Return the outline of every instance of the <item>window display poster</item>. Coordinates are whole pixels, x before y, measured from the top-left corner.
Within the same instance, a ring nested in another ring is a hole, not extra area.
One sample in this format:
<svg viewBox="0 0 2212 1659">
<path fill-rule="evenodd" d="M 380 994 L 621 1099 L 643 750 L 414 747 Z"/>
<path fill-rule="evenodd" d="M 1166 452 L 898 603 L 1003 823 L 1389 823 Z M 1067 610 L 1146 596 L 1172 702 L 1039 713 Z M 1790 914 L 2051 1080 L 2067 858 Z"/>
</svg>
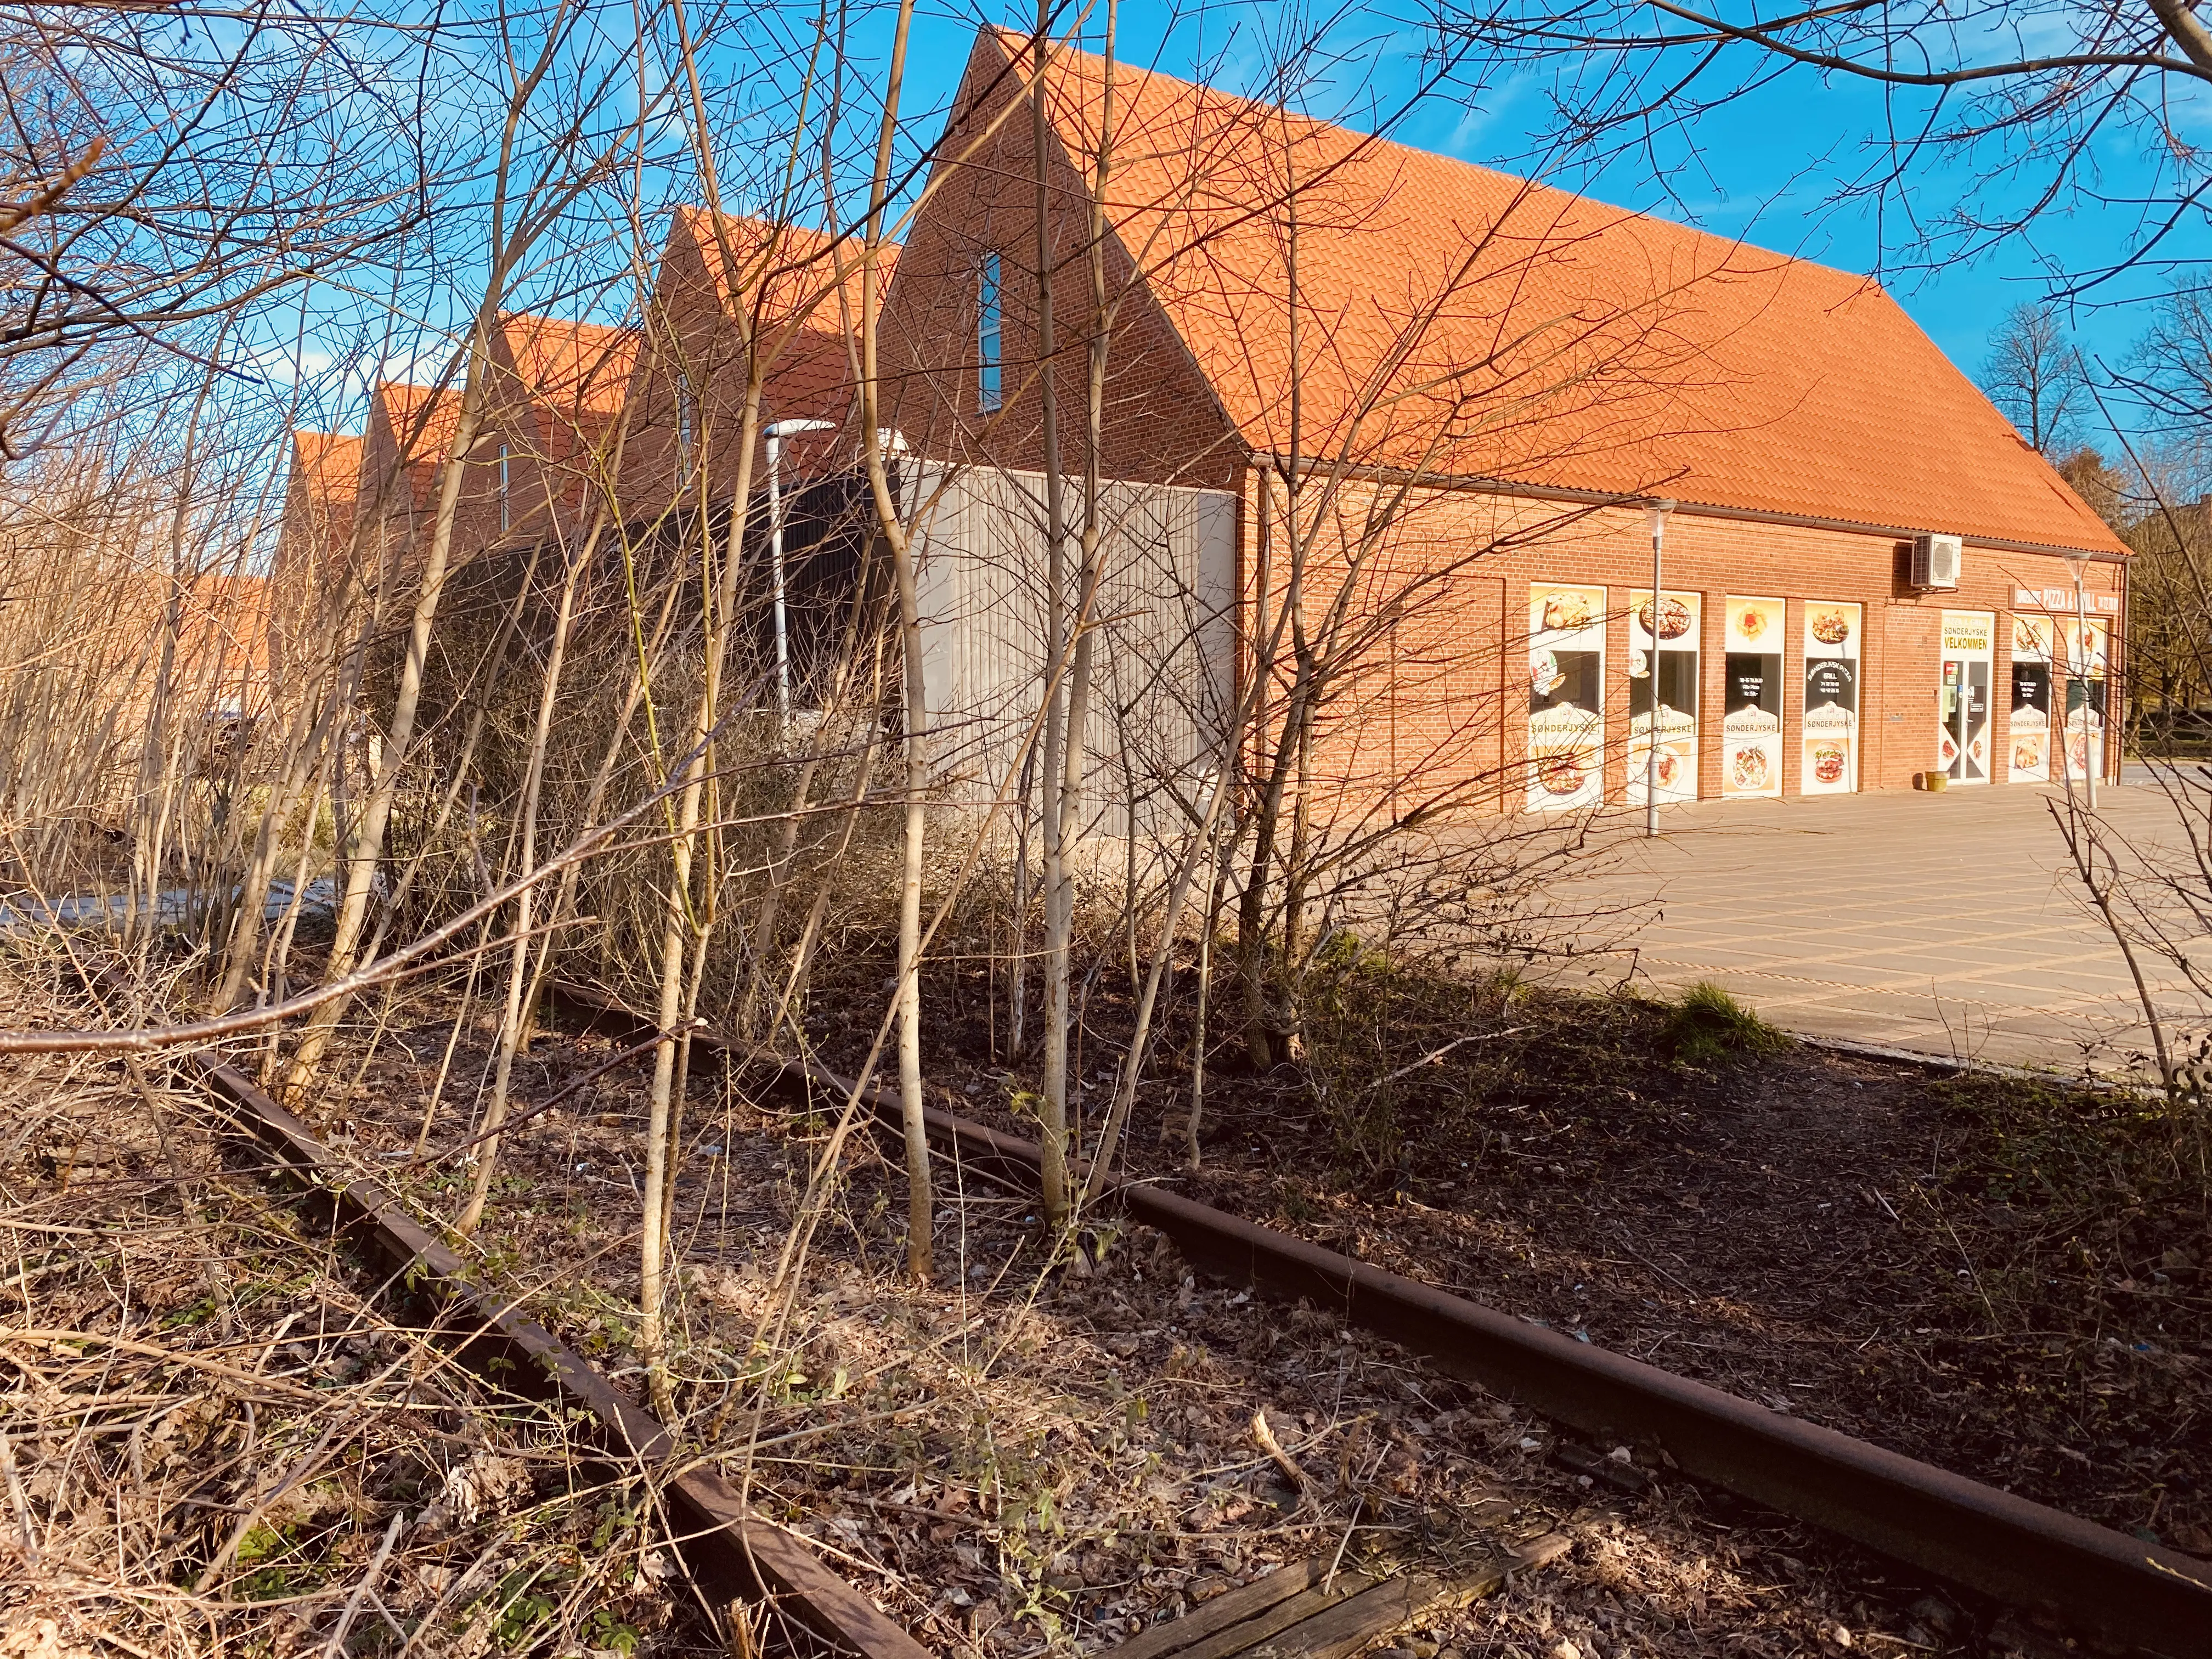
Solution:
<svg viewBox="0 0 2212 1659">
<path fill-rule="evenodd" d="M 1804 699 L 1802 707 L 1801 790 L 1803 793 L 1849 793 L 1857 787 L 1857 746 L 1860 699 L 1860 640 L 1863 611 L 1858 604 L 1808 601 L 1804 606 Z"/>
<path fill-rule="evenodd" d="M 2077 780 L 2100 775 L 2105 737 L 2110 623 L 2093 617 L 2087 623 L 2086 637 L 2081 623 L 2073 617 L 2055 617 L 2057 671 L 2066 678 L 2064 758 L 2067 776 Z"/>
<path fill-rule="evenodd" d="M 1603 703 L 1606 593 L 1604 587 L 1537 582 L 1530 589 L 1529 617 L 1530 663 L 1528 733 L 1530 770 L 1527 801 L 1531 810 L 1559 810 L 1597 805 L 1602 797 Z"/>
<path fill-rule="evenodd" d="M 1995 613 L 1946 610 L 1942 614 L 1942 653 L 1936 763 L 1954 781 L 1984 784 L 1990 780 L 1991 732 L 1989 711 Z"/>
<path fill-rule="evenodd" d="M 2017 782 L 2044 782 L 2051 779 L 2053 624 L 2048 617 L 2014 616 L 2012 624 L 2010 730 L 2008 778 Z"/>
<path fill-rule="evenodd" d="M 1635 590 L 1630 595 L 1629 661 L 1630 718 L 1626 796 L 1630 804 L 1644 805 L 1648 790 L 1662 803 L 1694 799 L 1698 790 L 1697 748 L 1701 595 L 1694 592 L 1667 592 L 1655 607 L 1650 590 Z M 1656 753 L 1653 747 L 1655 686 L 1656 703 Z"/>
<path fill-rule="evenodd" d="M 1782 673 L 1785 605 L 1780 599 L 1729 597 L 1725 601 L 1723 707 L 1722 721 L 1721 793 L 1725 799 L 1778 796 L 1782 780 Z"/>
</svg>

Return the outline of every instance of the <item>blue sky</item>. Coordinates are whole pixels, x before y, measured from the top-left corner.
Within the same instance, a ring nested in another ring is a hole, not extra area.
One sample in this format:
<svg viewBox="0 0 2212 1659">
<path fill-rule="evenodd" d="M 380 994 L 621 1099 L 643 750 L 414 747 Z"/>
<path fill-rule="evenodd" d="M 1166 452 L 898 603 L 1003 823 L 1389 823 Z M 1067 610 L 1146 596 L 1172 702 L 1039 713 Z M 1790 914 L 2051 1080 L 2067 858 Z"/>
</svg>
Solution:
<svg viewBox="0 0 2212 1659">
<path fill-rule="evenodd" d="M 1981 369 L 1991 330 L 2010 306 L 2048 294 L 2054 273 L 2092 269 L 2126 239 L 2142 211 L 2124 201 L 2154 195 L 2155 173 L 2135 133 L 2106 139 L 2082 178 L 2114 204 L 2069 198 L 2029 236 L 2004 239 L 1974 258 L 1929 265 L 1904 220 L 1910 213 L 1938 219 L 1962 200 L 2002 206 L 2021 186 L 1987 183 L 1956 157 L 1922 166 L 1905 201 L 1887 203 L 1882 218 L 1859 203 L 1833 204 L 1836 190 L 1867 166 L 1884 114 L 1880 99 L 1862 83 L 1828 85 L 1811 71 L 1794 71 L 1755 93 L 1703 113 L 1692 131 L 1668 135 L 1655 151 L 1594 167 L 1532 165 L 1531 149 L 1551 113 L 1562 71 L 1492 65 L 1419 96 L 1431 38 L 1408 15 L 1422 0 L 1336 11 L 1325 38 L 1328 56 L 1304 100 L 1310 112 L 1370 130 L 1387 116 L 1402 142 L 1518 173 L 1541 171 L 1555 184 L 1860 273 L 1878 272 L 1908 312 L 1969 374 Z M 1247 92 L 1263 92 L 1272 36 L 1294 27 L 1304 9 L 1279 0 L 1122 0 L 1119 23 L 1121 60 Z M 708 44 L 727 110 L 763 110 L 758 148 L 740 127 L 720 131 L 734 173 L 782 152 L 779 83 L 811 35 L 820 0 L 782 0 L 768 12 L 739 13 L 746 34 Z M 1025 28 L 1035 9 L 1000 0 L 920 0 L 902 112 L 910 147 L 934 140 L 981 20 Z M 308 351 L 298 352 L 286 323 L 264 348 L 270 362 L 297 357 L 331 423 L 356 420 L 363 373 L 427 373 L 447 354 L 444 342 L 334 374 L 342 338 L 372 306 L 344 293 L 318 292 Z M 856 161 L 872 139 L 866 92 L 881 85 L 896 0 L 848 0 L 849 76 L 845 147 Z M 2159 289 L 2178 280 L 2171 269 L 2129 286 L 2112 284 L 2069 313 L 2081 346 L 2117 363 L 2150 320 Z M 521 291 L 519 302 L 571 313 L 582 304 L 557 283 Z M 2198 225 L 2174 245 L 2185 272 L 2204 269 L 2212 241 Z M 2189 137 L 2212 139 L 2203 100 L 2177 98 L 2177 123 Z M 466 313 L 426 295 L 428 332 Z M 614 321 L 630 290 L 617 283 L 592 307 Z M 605 264 L 622 235 L 580 255 L 582 265 Z M 664 122 L 654 142 L 680 147 L 683 136 Z M 2070 0 L 2054 0 L 2039 18 L 2063 17 Z M 451 274 L 462 293 L 470 268 L 465 256 Z M 660 195 L 693 196 L 670 175 Z M 1105 0 L 1091 0 L 1092 44 Z M 2090 429 L 2081 434 L 2112 453 L 2118 446 Z M 609 86 L 617 104 L 629 94 L 618 75 Z"/>
<path fill-rule="evenodd" d="M 1986 182 L 1984 161 L 1946 161 L 1916 170 L 1907 197 L 1879 216 L 1867 204 L 1831 199 L 1872 157 L 1867 135 L 1882 129 L 1882 102 L 1863 83 L 1828 84 L 1807 70 L 1702 115 L 1692 133 L 1677 137 L 1655 158 L 1551 173 L 1556 181 L 1600 198 L 1861 273 L 1880 271 L 1898 299 L 1948 354 L 1972 374 L 1981 367 L 1991 329 L 2009 307 L 2050 293 L 2053 272 L 2091 270 L 2126 237 L 2140 215 L 2124 199 L 2148 194 L 2154 176 L 2134 135 L 2118 135 L 2094 152 L 2094 172 L 2082 176 L 2106 202 L 2075 198 L 2045 218 L 2031 236 L 2008 236 L 1975 258 L 1929 265 L 1918 257 L 1907 216 L 1941 217 L 1963 199 L 2001 207 L 2022 187 Z M 1235 0 L 1177 6 L 1158 0 L 1124 0 L 1120 23 L 1121 58 L 1183 76 L 1206 65 L 1215 82 L 1245 91 L 1266 57 L 1262 38 L 1291 15 L 1285 6 Z M 1552 82 L 1545 73 L 1491 73 L 1485 87 L 1450 87 L 1423 98 L 1394 131 L 1404 142 L 1485 164 L 1527 172 L 1531 139 L 1547 120 Z M 1370 128 L 1380 111 L 1396 109 L 1419 87 L 1425 35 L 1390 10 L 1370 9 L 1344 13 L 1328 37 L 1342 56 L 1334 80 L 1314 88 L 1311 112 Z M 954 88 L 979 11 L 957 6 L 918 12 L 908 112 L 941 106 Z M 2112 362 L 2126 355 L 2172 274 L 2107 285 L 2069 313 L 2081 344 Z M 1035 17 L 1032 8 L 986 4 L 980 15 L 1018 27 Z M 2174 252 L 2200 264 L 2212 251 L 2201 227 L 2175 245 Z M 2179 102 L 2182 125 L 2196 125 L 2186 94 Z"/>
</svg>

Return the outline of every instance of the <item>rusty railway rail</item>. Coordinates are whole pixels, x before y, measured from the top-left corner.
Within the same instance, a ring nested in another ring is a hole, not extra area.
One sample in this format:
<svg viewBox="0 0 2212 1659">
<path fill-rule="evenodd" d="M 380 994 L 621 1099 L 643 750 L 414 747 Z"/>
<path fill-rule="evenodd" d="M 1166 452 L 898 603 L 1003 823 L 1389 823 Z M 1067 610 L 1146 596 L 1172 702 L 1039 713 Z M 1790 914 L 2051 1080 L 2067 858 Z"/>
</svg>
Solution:
<svg viewBox="0 0 2212 1659">
<path fill-rule="evenodd" d="M 1148 1184 L 1124 1183 L 1113 1200 L 1129 1218 L 1167 1234 L 1196 1267 L 1280 1299 L 1304 1299 L 1586 1434 L 1662 1448 L 1685 1473 L 2015 1607 L 2057 1614 L 2081 1629 L 2180 1659 L 2212 1659 L 2212 1565 L 1558 1333 Z M 969 1171 L 1026 1194 L 1036 1191 L 1040 1156 L 1035 1144 L 933 1108 L 927 1118 L 932 1142 Z M 757 1073 L 786 1097 L 854 1097 L 853 1083 L 817 1066 L 763 1059 L 708 1031 L 692 1040 Z M 575 1014 L 649 1033 L 651 1024 L 592 988 L 563 985 L 554 994 Z M 900 1121 L 897 1101 L 871 1087 L 859 1103 L 896 1136 Z"/>
<path fill-rule="evenodd" d="M 672 1463 L 676 1471 L 663 1487 L 678 1547 L 702 1583 L 725 1595 L 741 1595 L 798 1623 L 831 1652 L 852 1659 L 932 1659 L 927 1649 L 820 1560 L 804 1540 L 756 1513 L 720 1472 L 705 1465 L 686 1468 L 667 1429 L 572 1350 L 499 1297 L 471 1282 L 466 1263 L 401 1207 L 379 1182 L 337 1176 L 328 1151 L 298 1119 L 218 1054 L 199 1052 L 182 1060 L 207 1089 L 238 1107 L 241 1122 L 283 1170 L 328 1197 L 337 1231 L 439 1298 L 467 1328 L 461 1356 L 478 1370 L 496 1363 L 507 1385 L 526 1389 L 536 1380 L 561 1403 L 588 1412 L 605 1454 L 646 1468 Z"/>
</svg>

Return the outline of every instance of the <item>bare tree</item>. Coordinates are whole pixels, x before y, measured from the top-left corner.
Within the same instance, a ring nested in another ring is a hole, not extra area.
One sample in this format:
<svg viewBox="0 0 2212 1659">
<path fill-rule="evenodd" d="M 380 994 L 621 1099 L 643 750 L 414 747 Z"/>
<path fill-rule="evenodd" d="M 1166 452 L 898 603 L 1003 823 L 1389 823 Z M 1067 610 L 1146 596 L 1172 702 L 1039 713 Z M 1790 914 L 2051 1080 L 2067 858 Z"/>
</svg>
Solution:
<svg viewBox="0 0 2212 1659">
<path fill-rule="evenodd" d="M 1979 380 L 1984 391 L 2039 452 L 2055 458 L 2074 434 L 2081 408 L 2087 404 L 2087 374 L 2080 350 L 2070 341 L 2056 308 L 2045 304 L 2023 303 L 2013 307 L 1992 334 Z"/>
<path fill-rule="evenodd" d="M 2078 0 L 2045 8 L 2008 0 L 1963 10 L 1937 0 L 1877 5 L 1798 5 L 1746 15 L 1681 0 L 1583 0 L 1561 7 L 1529 0 L 1437 0 L 1430 15 L 1440 40 L 1467 53 L 1468 73 L 1482 84 L 1539 64 L 1553 80 L 1553 118 L 1533 135 L 1530 153 L 1557 164 L 1632 158 L 1658 181 L 1703 176 L 1714 165 L 1695 133 L 1703 115 L 1774 85 L 1862 84 L 1879 94 L 1856 139 L 1863 161 L 1832 179 L 1830 200 L 1880 210 L 1888 259 L 1925 270 L 1978 255 L 2053 216 L 2109 204 L 2098 175 L 2100 148 L 2124 137 L 2142 159 L 2145 178 L 2116 208 L 2109 252 L 2081 269 L 2053 272 L 2051 295 L 2086 294 L 2131 270 L 2192 285 L 2181 237 L 2197 219 L 2212 174 L 2184 127 L 2193 88 L 2212 81 L 2212 32 L 2184 0 L 2123 5 Z"/>
</svg>

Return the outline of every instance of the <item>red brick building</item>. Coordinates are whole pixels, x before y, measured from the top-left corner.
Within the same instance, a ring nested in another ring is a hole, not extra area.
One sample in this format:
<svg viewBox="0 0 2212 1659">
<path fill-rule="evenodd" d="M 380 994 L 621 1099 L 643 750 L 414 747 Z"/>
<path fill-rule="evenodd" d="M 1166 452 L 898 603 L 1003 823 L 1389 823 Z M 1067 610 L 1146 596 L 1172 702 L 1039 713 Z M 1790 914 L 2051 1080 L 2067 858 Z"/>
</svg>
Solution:
<svg viewBox="0 0 2212 1659">
<path fill-rule="evenodd" d="M 687 494 L 720 502 L 734 489 L 749 368 L 757 363 L 762 382 L 757 424 L 823 421 L 833 428 L 785 445 L 786 477 L 804 479 L 834 467 L 854 444 L 850 343 L 859 329 L 860 246 L 806 228 L 688 209 L 675 213 L 647 312 L 641 347 L 626 397 L 629 415 L 619 470 L 623 517 L 641 520 Z M 878 249 L 878 290 L 890 282 L 900 249 L 890 244 Z M 765 456 L 756 450 L 754 479 L 763 479 Z"/>
<path fill-rule="evenodd" d="M 357 511 L 363 440 L 358 436 L 298 429 L 293 433 L 292 461 L 282 526 L 271 562 L 269 586 L 272 592 L 301 598 L 319 592 L 332 561 L 351 544 Z M 278 678 L 300 668 L 304 659 L 319 648 L 313 605 L 300 603 L 272 608 L 268 617 L 267 659 L 271 675 Z"/>
<path fill-rule="evenodd" d="M 1641 795 L 1656 640 L 1662 798 L 1897 787 L 1930 770 L 1967 782 L 2047 778 L 2069 704 L 2077 761 L 2095 753 L 2119 653 L 2108 641 L 2124 589 L 2124 546 L 1873 283 L 1159 76 L 1115 68 L 1109 133 L 1102 61 L 1063 52 L 1043 71 L 1055 383 L 1068 468 L 1083 465 L 1085 348 L 1097 309 L 1088 249 L 1094 207 L 1109 232 L 1102 262 L 1111 339 L 1097 451 L 1106 477 L 1229 489 L 1237 500 L 1242 660 L 1279 712 L 1307 696 L 1318 787 L 1398 810 L 1460 798 L 1541 807 Z M 884 362 L 902 380 L 893 404 L 908 439 L 950 460 L 1031 469 L 1040 459 L 1036 176 L 1025 41 L 981 33 L 891 289 Z M 1664 501 L 1665 602 L 1650 607 L 1652 501 Z M 2091 621 L 2085 650 L 2073 623 L 2077 565 Z M 1305 637 L 1267 643 L 1285 615 Z"/>
<path fill-rule="evenodd" d="M 1035 664 L 1030 628 L 1043 375 L 1054 377 L 1065 471 L 1160 495 L 1176 581 L 1230 593 L 1234 626 L 1214 630 L 1211 598 L 1161 594 L 1152 611 L 1225 665 L 1255 757 L 1297 729 L 1307 789 L 1356 814 L 1578 805 L 1602 799 L 1780 795 L 1899 787 L 1929 771 L 1966 783 L 2051 780 L 2063 759 L 2110 769 L 2102 726 L 2118 709 L 2126 549 L 1875 283 L 1162 76 L 1121 68 L 1061 51 L 1043 68 L 1044 155 L 1037 155 L 1025 41 L 983 31 L 902 246 L 883 258 L 882 415 L 940 480 L 964 467 L 977 482 L 936 515 L 939 556 L 972 568 L 938 584 L 939 639 L 996 628 L 988 653 L 962 640 L 933 650 L 950 687 L 988 682 L 1001 702 Z M 465 490 L 457 557 L 563 529 L 611 491 L 621 521 L 651 520 L 695 489 L 710 507 L 732 489 L 748 362 L 765 363 L 762 420 L 819 419 L 837 428 L 794 458 L 801 471 L 844 465 L 854 442 L 850 369 L 861 278 L 850 243 L 693 211 L 677 215 L 641 329 L 623 333 L 516 317 L 501 328 L 494 414 Z M 421 482 L 450 440 L 452 409 L 416 388 L 380 387 L 360 453 L 359 510 L 424 518 Z M 1119 617 L 1144 608 L 1136 562 L 1107 576 Z M 1054 349 L 1041 347 L 1039 171 Z M 1094 341 L 1105 341 L 1095 444 L 1087 409 Z M 990 620 L 953 614 L 981 593 L 1002 613 Z M 1651 596 L 1655 530 L 1663 537 L 1663 592 Z"/>
</svg>

